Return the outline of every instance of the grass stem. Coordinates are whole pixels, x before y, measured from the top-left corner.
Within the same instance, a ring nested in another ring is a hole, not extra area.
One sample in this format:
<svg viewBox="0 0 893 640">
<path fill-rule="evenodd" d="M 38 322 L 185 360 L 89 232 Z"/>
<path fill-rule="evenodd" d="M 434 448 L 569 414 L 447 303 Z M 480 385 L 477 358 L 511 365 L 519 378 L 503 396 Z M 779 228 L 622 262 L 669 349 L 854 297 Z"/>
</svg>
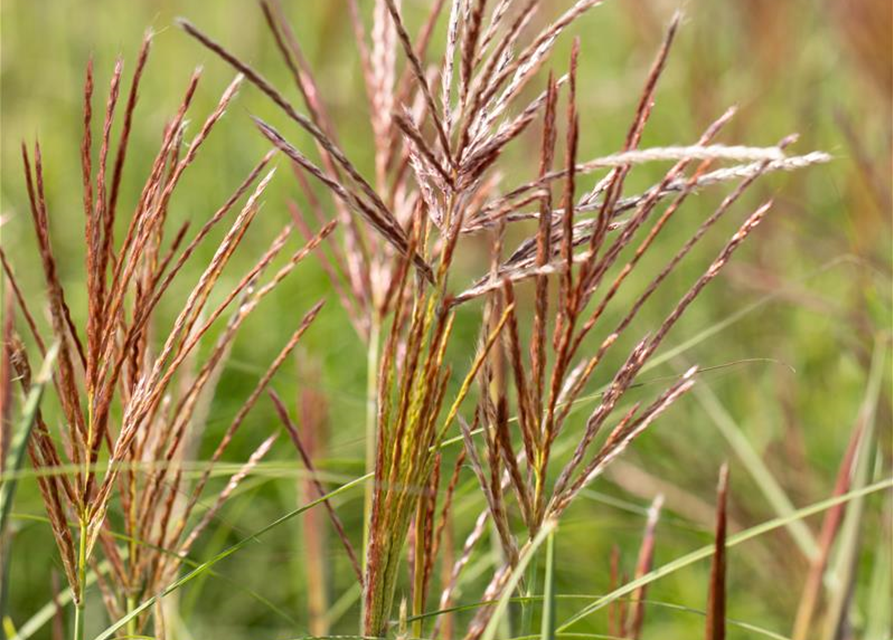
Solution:
<svg viewBox="0 0 893 640">
<path fill-rule="evenodd" d="M 413 571 L 412 606 L 411 614 L 414 618 L 412 622 L 412 638 L 422 638 L 422 620 L 419 616 L 423 613 L 424 603 L 424 587 L 425 565 L 426 561 L 425 552 L 424 533 L 425 529 L 424 522 L 424 502 L 419 498 L 415 520 L 415 537 Z"/>
<path fill-rule="evenodd" d="M 365 471 L 368 475 L 374 471 L 376 451 L 378 374 L 378 360 L 381 324 L 378 314 L 373 312 L 370 319 L 369 341 L 367 347 L 367 380 L 366 403 L 365 448 Z M 367 483 L 364 489 L 364 505 L 362 558 L 363 568 L 365 570 L 374 491 L 374 481 Z"/>
<path fill-rule="evenodd" d="M 78 597 L 75 603 L 75 615 L 73 636 L 74 640 L 83 640 L 84 636 L 85 618 L 84 619 L 85 605 L 86 573 L 86 566 L 87 562 L 86 553 L 87 531 L 87 520 L 84 513 L 81 515 L 79 526 L 79 546 L 77 572 L 78 572 Z"/>
</svg>

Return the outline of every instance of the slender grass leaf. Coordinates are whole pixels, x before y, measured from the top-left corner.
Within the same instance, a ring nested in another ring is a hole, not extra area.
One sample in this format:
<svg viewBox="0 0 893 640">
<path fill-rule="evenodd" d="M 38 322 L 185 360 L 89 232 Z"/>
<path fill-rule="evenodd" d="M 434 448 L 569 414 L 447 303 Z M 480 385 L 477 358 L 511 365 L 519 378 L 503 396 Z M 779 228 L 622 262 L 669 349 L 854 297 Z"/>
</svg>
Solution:
<svg viewBox="0 0 893 640">
<path fill-rule="evenodd" d="M 537 550 L 555 529 L 557 525 L 553 520 L 546 521 L 537 534 L 531 541 L 520 557 L 496 604 L 496 608 L 483 633 L 480 640 L 494 640 L 499 626 L 499 622 L 506 610 L 512 598 L 512 594 L 520 582 L 528 565 L 534 557 Z"/>
<path fill-rule="evenodd" d="M 314 507 L 363 483 L 373 478 L 374 474 L 369 473 L 343 485 L 321 497 L 285 514 L 257 531 L 224 550 L 175 581 L 162 590 L 158 594 L 147 599 L 98 635 L 94 640 L 106 640 L 116 636 L 117 631 L 122 628 L 129 622 L 151 607 L 158 601 L 177 590 L 205 572 L 211 567 L 255 541 L 261 536 L 273 529 Z"/>
<path fill-rule="evenodd" d="M 648 584 L 673 573 L 685 567 L 712 556 L 714 552 L 714 544 L 709 544 L 660 567 L 612 592 L 597 599 L 573 615 L 558 628 L 556 632 L 562 632 L 589 615 L 616 600 L 631 593 L 644 584 Z M 803 519 L 845 502 L 880 491 L 893 488 L 893 477 L 871 484 L 859 490 L 855 490 L 837 497 L 818 502 L 798 510 L 789 516 L 773 519 L 729 537 L 726 546 L 728 548 L 755 538 L 769 532 L 785 526 L 793 519 Z"/>
<path fill-rule="evenodd" d="M 48 351 L 40 371 L 32 385 L 25 402 L 20 420 L 12 441 L 3 470 L 16 472 L 21 468 L 32 429 L 35 422 L 43 392 L 47 382 L 51 379 L 53 365 L 59 348 L 57 342 Z M 17 485 L 17 478 L 13 476 L 0 484 L 0 536 L 5 535 L 12 503 Z"/>
<path fill-rule="evenodd" d="M 708 385 L 696 385 L 694 391 L 695 396 L 754 481 L 778 517 L 787 517 L 795 512 L 795 507 L 760 455 L 753 447 L 750 441 Z M 807 559 L 811 560 L 819 555 L 819 546 L 814 534 L 802 520 L 792 520 L 786 527 L 793 540 Z"/>
<path fill-rule="evenodd" d="M 864 496 L 860 496 L 849 504 L 839 534 L 836 560 L 830 571 L 835 589 L 830 595 L 826 610 L 824 640 L 834 640 L 840 637 L 840 630 L 845 622 L 852 595 L 851 585 L 855 579 L 860 545 L 860 530 L 863 522 Z M 876 427 L 876 411 L 881 389 L 881 383 L 885 369 L 887 345 L 879 339 L 875 346 L 865 396 L 859 411 L 859 421 L 863 426 L 863 433 L 855 462 L 851 484 L 852 489 L 861 489 L 869 481 L 873 457 L 873 446 Z"/>
<path fill-rule="evenodd" d="M 555 640 L 556 612 L 555 557 L 555 534 L 553 530 L 547 537 L 546 548 L 546 559 L 544 592 L 542 618 L 541 633 L 542 640 Z"/>
</svg>

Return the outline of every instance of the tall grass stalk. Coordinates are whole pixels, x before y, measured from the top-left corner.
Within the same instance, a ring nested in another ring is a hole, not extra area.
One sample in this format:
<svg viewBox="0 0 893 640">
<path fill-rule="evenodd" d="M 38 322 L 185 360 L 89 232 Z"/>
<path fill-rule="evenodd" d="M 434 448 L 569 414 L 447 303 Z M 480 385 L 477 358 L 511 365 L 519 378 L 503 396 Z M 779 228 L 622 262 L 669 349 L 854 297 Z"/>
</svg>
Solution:
<svg viewBox="0 0 893 640">
<path fill-rule="evenodd" d="M 378 407 L 379 383 L 378 376 L 379 364 L 380 322 L 374 315 L 370 320 L 369 338 L 367 348 L 366 389 L 366 418 L 364 434 L 365 438 L 365 467 L 366 473 L 373 473 L 375 467 L 378 421 Z M 364 490 L 363 527 L 363 542 L 362 546 L 364 570 L 367 556 L 374 495 L 374 487 L 371 482 Z"/>
</svg>

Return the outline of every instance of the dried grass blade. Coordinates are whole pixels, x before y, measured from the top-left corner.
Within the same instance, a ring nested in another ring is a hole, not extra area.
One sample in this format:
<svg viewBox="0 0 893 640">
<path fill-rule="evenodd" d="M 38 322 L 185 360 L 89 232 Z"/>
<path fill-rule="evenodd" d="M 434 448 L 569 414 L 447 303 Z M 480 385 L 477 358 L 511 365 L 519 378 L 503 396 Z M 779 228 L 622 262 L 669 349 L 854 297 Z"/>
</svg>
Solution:
<svg viewBox="0 0 893 640">
<path fill-rule="evenodd" d="M 132 79 L 116 156 L 114 165 L 104 237 L 104 245 L 107 251 L 103 253 L 103 260 L 108 260 L 111 256 L 113 244 L 113 224 L 115 217 L 124 165 L 133 121 L 133 117 L 138 99 L 138 92 L 143 72 L 147 62 L 154 34 L 151 29 L 146 31 L 138 55 L 137 62 Z M 103 264 L 107 267 L 107 261 Z"/>
</svg>

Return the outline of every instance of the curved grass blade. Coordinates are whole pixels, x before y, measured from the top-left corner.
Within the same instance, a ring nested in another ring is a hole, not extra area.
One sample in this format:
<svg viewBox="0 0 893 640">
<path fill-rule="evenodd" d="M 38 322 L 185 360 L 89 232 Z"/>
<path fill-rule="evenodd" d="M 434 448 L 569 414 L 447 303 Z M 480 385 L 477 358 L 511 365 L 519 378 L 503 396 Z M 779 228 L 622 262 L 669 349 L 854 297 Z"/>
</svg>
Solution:
<svg viewBox="0 0 893 640">
<path fill-rule="evenodd" d="M 0 620 L 3 624 L 0 628 L 0 638 L 6 639 L 9 635 L 5 629 L 9 592 L 9 579 L 12 539 L 8 531 L 9 517 L 18 482 L 16 474 L 22 466 L 31 433 L 35 423 L 45 385 L 52 377 L 53 365 L 60 346 L 55 342 L 47 353 L 40 371 L 29 392 L 24 405 L 18 427 L 13 435 L 6 458 L 0 468 L 4 472 L 11 472 L 13 476 L 0 483 Z M 5 344 L 3 349 L 10 348 Z"/>
<path fill-rule="evenodd" d="M 409 621 L 416 619 L 426 619 L 436 617 L 448 613 L 455 613 L 473 611 L 481 607 L 494 606 L 496 601 L 491 600 L 456 606 L 441 610 L 429 612 L 420 616 L 410 617 Z M 745 622 L 731 618 L 726 618 L 727 625 L 732 626 L 764 636 L 773 640 L 791 640 L 788 636 Z M 649 599 L 645 601 L 649 606 L 662 608 L 674 611 L 693 614 L 703 617 L 707 617 L 707 612 L 693 607 L 657 600 Z M 591 600 L 604 596 L 589 594 L 556 594 L 555 599 L 559 601 Z M 520 596 L 511 598 L 510 603 L 535 603 L 544 601 L 544 596 Z M 564 632 L 556 632 L 556 640 L 561 638 L 586 637 L 596 637 L 586 633 Z M 509 639 L 511 640 L 538 640 L 539 636 L 529 635 Z"/>
<path fill-rule="evenodd" d="M 520 556 L 517 564 L 514 568 L 511 576 L 503 589 L 500 597 L 496 603 L 496 607 L 482 635 L 480 640 L 494 640 L 499 627 L 499 622 L 512 599 L 512 594 L 520 582 L 528 565 L 535 555 L 537 550 L 543 543 L 549 535 L 553 533 L 558 524 L 550 519 L 544 523 L 540 530 Z"/>
<path fill-rule="evenodd" d="M 58 607 L 64 607 L 72 602 L 72 593 L 70 589 L 63 589 L 55 598 L 50 600 L 45 604 L 24 623 L 18 628 L 16 633 L 9 640 L 26 640 L 39 632 L 41 628 L 51 620 L 56 613 Z M 88 588 L 95 584 L 97 577 L 96 571 L 90 570 L 86 575 L 84 586 Z M 112 569 L 109 560 L 102 560 L 97 567 L 99 573 L 107 573 Z M 123 548 L 121 555 L 122 559 L 126 559 L 128 552 L 128 548 Z"/>
<path fill-rule="evenodd" d="M 370 473 L 351 481 L 315 500 L 287 513 L 219 553 L 169 585 L 156 595 L 149 598 L 96 636 L 95 640 L 106 640 L 116 636 L 117 631 L 123 628 L 130 621 L 149 609 L 158 601 L 177 590 L 205 572 L 211 567 L 255 541 L 261 536 L 278 526 L 320 504 L 357 486 L 361 485 L 366 481 L 373 478 L 374 474 Z"/>
<path fill-rule="evenodd" d="M 31 431 L 35 422 L 43 392 L 47 382 L 51 379 L 53 365 L 59 348 L 58 343 L 53 345 L 47 353 L 40 371 L 31 388 L 25 402 L 20 421 L 9 450 L 3 469 L 16 474 L 22 465 Z M 9 515 L 17 483 L 17 476 L 13 476 L 0 484 L 0 536 L 5 535 Z"/>
<path fill-rule="evenodd" d="M 837 552 L 834 565 L 828 568 L 837 587 L 829 596 L 826 606 L 823 635 L 825 640 L 836 640 L 845 636 L 843 631 L 848 620 L 858 568 L 858 560 L 861 544 L 861 530 L 864 524 L 865 499 L 860 496 L 848 505 L 840 531 Z M 876 413 L 881 391 L 881 385 L 885 370 L 887 346 L 882 340 L 878 340 L 874 348 L 865 396 L 859 411 L 859 421 L 864 428 L 852 475 L 851 486 L 857 490 L 869 482 L 876 454 L 874 446 L 877 427 Z"/>
<path fill-rule="evenodd" d="M 779 517 L 787 517 L 794 513 L 795 509 L 789 497 L 745 434 L 708 385 L 697 385 L 693 393 L 704 410 L 735 453 L 757 485 L 768 503 Z M 807 560 L 811 561 L 820 554 L 819 545 L 814 533 L 800 520 L 793 520 L 787 526 L 788 532 Z"/>
<path fill-rule="evenodd" d="M 660 567 L 612 592 L 597 599 L 573 615 L 557 629 L 558 633 L 565 631 L 574 624 L 596 611 L 616 600 L 631 593 L 641 586 L 655 581 L 685 567 L 712 556 L 714 552 L 714 544 L 709 544 Z M 726 548 L 731 547 L 785 526 L 793 519 L 802 519 L 821 512 L 837 505 L 883 490 L 893 488 L 893 476 L 834 498 L 824 500 L 798 510 L 789 516 L 772 519 L 728 538 Z"/>
<path fill-rule="evenodd" d="M 553 531 L 549 533 L 546 544 L 546 555 L 545 578 L 541 632 L 541 640 L 555 640 L 556 614 L 555 560 L 555 533 Z"/>
</svg>

